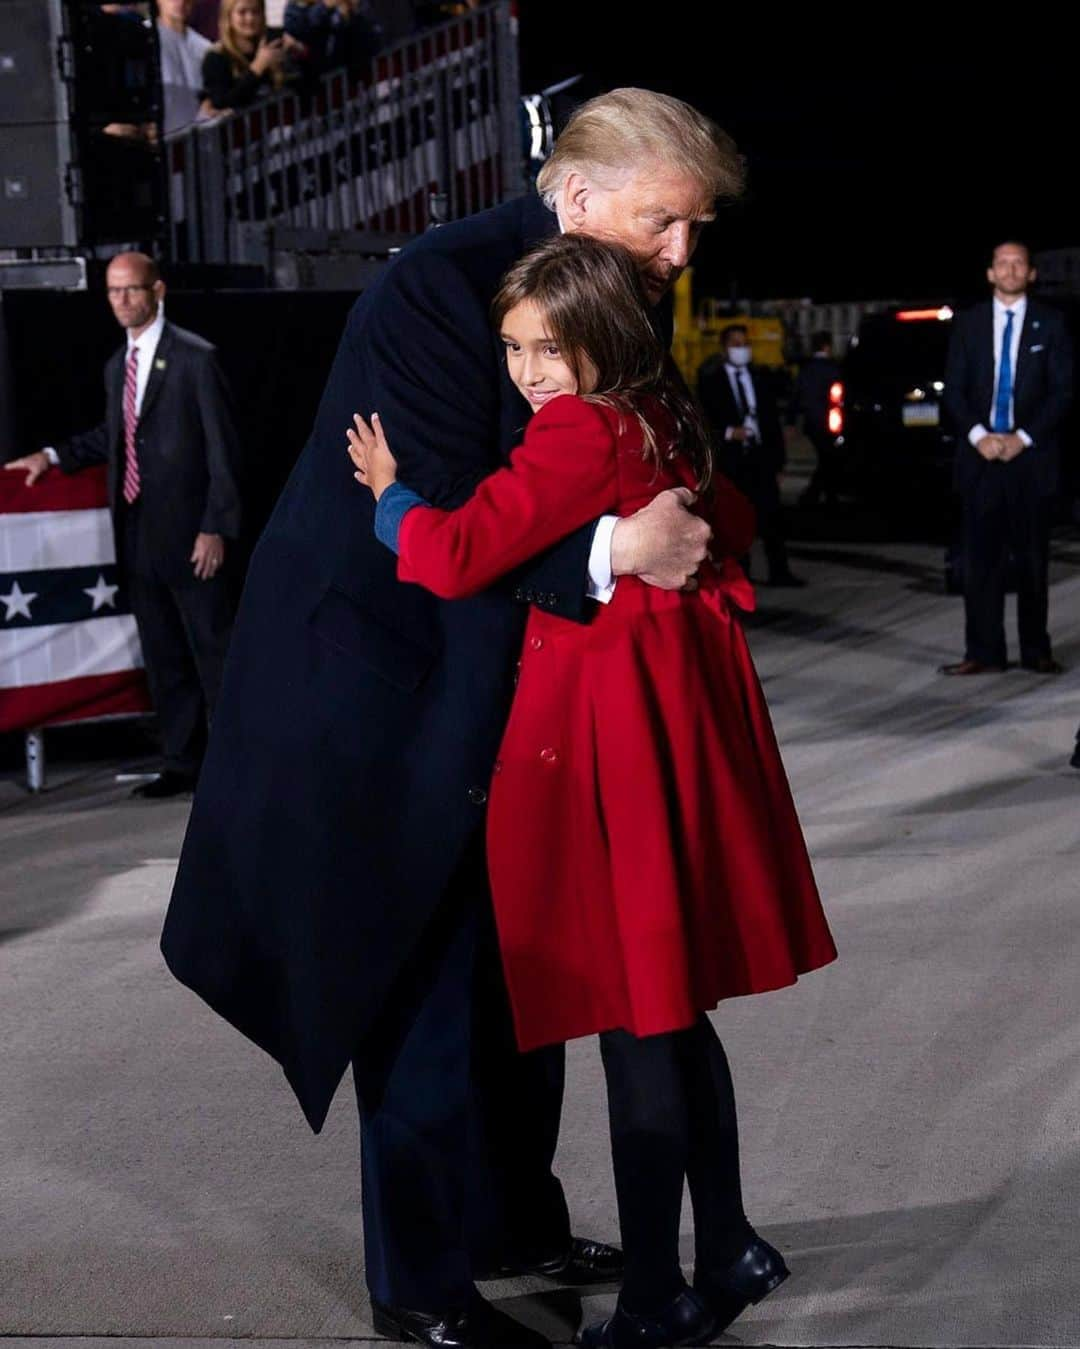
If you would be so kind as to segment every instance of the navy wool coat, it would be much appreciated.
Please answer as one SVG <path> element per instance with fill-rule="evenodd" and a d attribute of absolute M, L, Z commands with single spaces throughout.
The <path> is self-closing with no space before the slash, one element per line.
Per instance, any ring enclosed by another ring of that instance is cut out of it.
<path fill-rule="evenodd" d="M 557 226 L 554 215 L 533 195 L 430 232 L 407 247 L 352 309 L 311 434 L 253 556 L 162 938 L 169 968 L 218 1012 L 280 1062 L 313 1129 L 321 1128 L 334 1091 L 443 894 L 469 839 L 482 824 L 487 785 L 511 700 L 514 670 L 529 602 L 583 622 L 591 527 L 572 535 L 522 573 L 472 599 L 447 603 L 396 579 L 396 559 L 373 535 L 373 498 L 353 478 L 344 435 L 354 411 L 380 413 L 404 483 L 438 506 L 459 505 L 520 439 L 528 409 L 509 381 L 488 306 L 507 267 Z"/>

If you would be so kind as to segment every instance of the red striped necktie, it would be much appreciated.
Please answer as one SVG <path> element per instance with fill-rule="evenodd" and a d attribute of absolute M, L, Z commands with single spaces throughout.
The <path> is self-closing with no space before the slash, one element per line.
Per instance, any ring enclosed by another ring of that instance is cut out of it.
<path fill-rule="evenodd" d="M 140 477 L 135 440 L 138 418 L 136 410 L 136 401 L 138 350 L 137 346 L 132 346 L 127 357 L 123 398 L 125 461 L 123 488 L 124 501 L 130 504 L 135 501 L 140 491 Z"/>

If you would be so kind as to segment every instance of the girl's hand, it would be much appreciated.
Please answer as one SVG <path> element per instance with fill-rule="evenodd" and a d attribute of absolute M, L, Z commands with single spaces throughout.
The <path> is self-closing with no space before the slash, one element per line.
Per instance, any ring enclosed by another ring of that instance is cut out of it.
<path fill-rule="evenodd" d="M 357 470 L 354 476 L 358 482 L 369 487 L 377 501 L 388 486 L 396 480 L 396 462 L 388 446 L 378 414 L 373 413 L 371 428 L 359 414 L 354 415 L 355 430 L 347 429 L 348 452 Z"/>

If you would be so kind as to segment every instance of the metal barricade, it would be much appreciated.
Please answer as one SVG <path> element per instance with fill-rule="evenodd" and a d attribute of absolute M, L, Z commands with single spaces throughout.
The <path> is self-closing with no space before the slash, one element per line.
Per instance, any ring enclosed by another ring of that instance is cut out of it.
<path fill-rule="evenodd" d="M 312 230 L 417 234 L 427 226 L 433 200 L 450 220 L 496 204 L 522 191 L 523 176 L 519 126 L 516 38 L 508 0 L 498 0 L 378 54 L 368 83 L 354 81 L 345 71 L 331 72 L 306 93 L 282 92 L 242 112 L 195 125 L 165 139 L 172 261 L 223 264 L 245 260 L 251 227 L 277 225 Z"/>

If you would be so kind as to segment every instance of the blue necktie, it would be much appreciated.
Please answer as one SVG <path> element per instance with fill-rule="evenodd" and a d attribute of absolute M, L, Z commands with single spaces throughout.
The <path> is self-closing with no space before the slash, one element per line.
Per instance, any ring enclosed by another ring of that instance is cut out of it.
<path fill-rule="evenodd" d="M 1012 401 L 1013 386 L 1011 348 L 1012 330 L 1014 314 L 1010 309 L 1007 314 L 1002 342 L 997 392 L 994 406 L 993 431 L 998 433 L 1009 432 L 1011 428 L 1010 410 Z"/>

